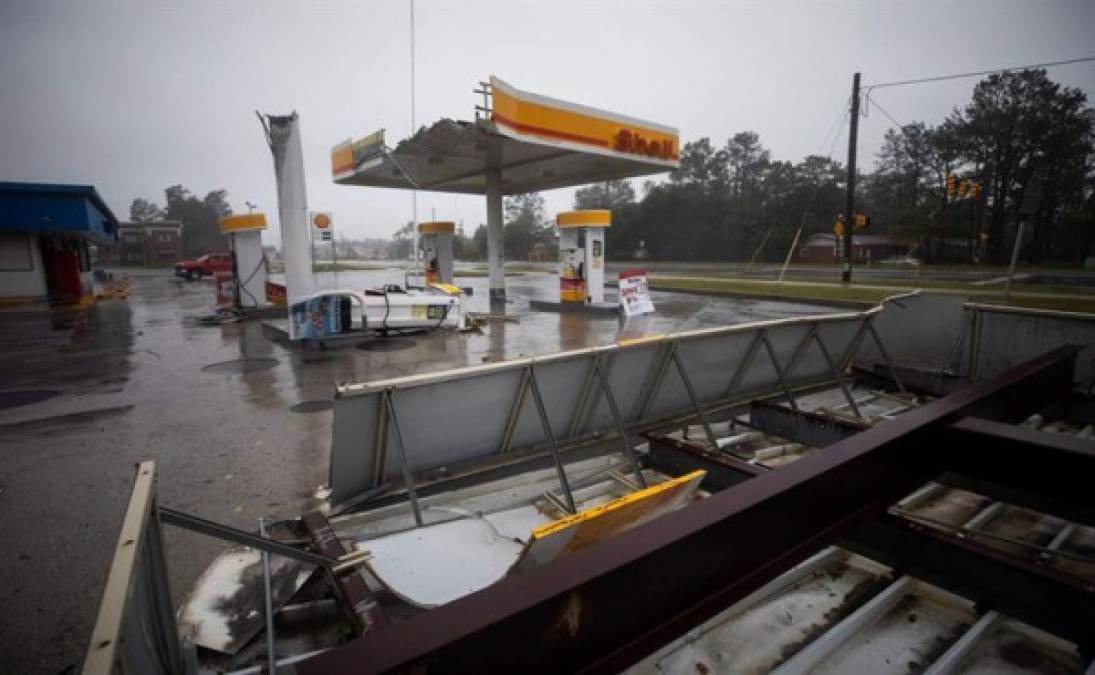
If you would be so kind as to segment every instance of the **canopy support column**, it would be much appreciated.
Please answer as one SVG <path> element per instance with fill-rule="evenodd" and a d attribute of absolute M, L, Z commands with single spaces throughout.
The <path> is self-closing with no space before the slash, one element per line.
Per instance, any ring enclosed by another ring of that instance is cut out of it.
<path fill-rule="evenodd" d="M 311 242 L 307 211 L 307 203 L 301 135 L 298 115 L 294 113 L 286 116 L 260 115 L 274 159 L 281 236 L 285 270 L 285 279 L 289 306 L 300 299 L 310 296 L 315 292 L 311 256 Z"/>
<path fill-rule="evenodd" d="M 491 312 L 504 312 L 505 300 L 503 215 L 503 202 L 501 172 L 497 167 L 486 170 L 486 195 L 489 283 Z"/>

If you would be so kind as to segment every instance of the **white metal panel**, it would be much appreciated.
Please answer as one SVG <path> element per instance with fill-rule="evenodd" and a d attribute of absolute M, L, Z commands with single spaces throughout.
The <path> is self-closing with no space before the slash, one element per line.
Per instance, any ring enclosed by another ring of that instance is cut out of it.
<path fill-rule="evenodd" d="M 1075 381 L 1089 383 L 1095 376 L 1095 314 L 977 305 L 968 305 L 967 310 L 973 312 L 976 327 L 973 365 L 975 378 L 987 378 L 1063 344 L 1076 344 L 1088 347 L 1077 356 Z"/>
<path fill-rule="evenodd" d="M 782 371 L 794 360 L 797 364 L 786 379 L 790 388 L 831 379 L 833 374 L 816 344 L 808 340 L 817 329 L 835 361 L 845 358 L 865 323 L 876 310 L 781 320 L 693 331 L 630 344 L 605 346 L 536 358 L 340 387 L 334 406 L 335 429 L 331 465 L 332 500 L 338 504 L 386 480 L 398 479 L 402 472 L 390 424 L 386 440 L 376 431 L 380 420 L 376 414 L 381 392 L 392 391 L 411 472 L 454 468 L 461 463 L 484 458 L 500 452 L 542 446 L 548 443 L 530 391 L 521 396 L 522 381 L 530 369 L 534 371 L 554 437 L 558 440 L 615 430 L 615 424 L 592 366 L 598 358 L 624 422 L 633 427 L 694 413 L 695 406 L 675 362 L 666 358 L 673 349 L 695 391 L 698 404 L 704 407 L 738 397 L 781 391 L 780 379 L 766 347 L 753 348 L 763 332 Z M 742 363 L 750 353 L 749 367 L 742 372 L 733 392 L 728 391 Z M 522 405 L 509 439 L 506 433 L 517 402 Z"/>
<path fill-rule="evenodd" d="M 368 550 L 372 556 L 367 565 L 376 577 L 396 595 L 413 605 L 427 608 L 441 605 L 483 588 L 501 579 L 520 554 L 523 544 L 501 534 L 496 527 L 484 518 L 468 518 L 414 529 L 356 544 L 359 549 Z"/>
<path fill-rule="evenodd" d="M 393 394 L 408 461 L 413 472 L 447 466 L 465 460 L 490 454 L 499 448 L 512 403 L 516 396 L 521 377 L 520 369 L 512 369 L 485 375 L 479 375 L 455 382 L 440 383 L 398 390 Z M 400 475 L 400 468 L 393 454 L 389 453 L 390 459 L 385 462 L 385 479 L 393 479 Z M 389 425 L 387 448 L 395 448 L 394 433 Z"/>

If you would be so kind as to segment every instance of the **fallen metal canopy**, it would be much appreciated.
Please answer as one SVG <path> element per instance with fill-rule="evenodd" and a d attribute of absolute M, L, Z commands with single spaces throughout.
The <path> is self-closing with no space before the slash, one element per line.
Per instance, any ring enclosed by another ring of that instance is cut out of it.
<path fill-rule="evenodd" d="M 875 319 L 874 326 L 897 366 L 913 380 L 920 380 L 922 389 L 943 393 L 947 387 L 938 385 L 958 386 L 960 378 L 978 379 L 992 376 L 1062 344 L 1095 345 L 1095 314 L 972 303 L 958 296 L 919 292 L 891 303 Z M 1095 349 L 1086 349 L 1077 356 L 1076 380 L 1095 392 Z M 873 344 L 865 344 L 856 359 L 861 363 L 880 363 L 883 359 Z"/>
<path fill-rule="evenodd" d="M 622 437 L 629 431 L 679 416 L 699 416 L 712 446 L 716 444 L 704 411 L 716 405 L 779 392 L 793 399 L 794 388 L 826 381 L 844 385 L 841 378 L 880 307 L 868 311 L 769 321 L 695 331 L 551 355 L 337 388 L 335 402 L 330 474 L 332 504 L 341 504 L 388 482 L 406 483 L 416 511 L 413 475 L 433 470 L 452 471 L 464 464 L 521 449 L 548 448 L 558 457 L 558 444 L 613 431 Z M 564 497 L 569 492 L 560 468 Z M 623 441 L 624 450 L 630 454 L 631 443 Z"/>
<path fill-rule="evenodd" d="M 483 672 L 520 669 L 524 672 L 618 671 L 729 606 L 853 528 L 885 512 L 889 506 L 925 482 L 951 470 L 973 473 L 988 471 L 993 482 L 1040 492 L 1058 492 L 1055 482 L 1067 483 L 1060 495 L 1075 505 L 1091 501 L 1079 488 L 1095 467 L 1095 454 L 1062 447 L 1034 462 L 1013 448 L 993 453 L 996 437 L 986 437 L 987 425 L 979 421 L 951 423 L 956 417 L 973 414 L 1015 421 L 1055 396 L 1068 396 L 1079 347 L 1066 346 L 807 456 L 779 470 L 747 479 L 740 485 L 615 537 L 611 545 L 594 546 L 540 569 L 503 580 L 491 588 L 414 617 L 400 625 L 399 640 L 380 631 L 297 664 L 297 673 L 378 672 L 391 670 Z"/>
<path fill-rule="evenodd" d="M 678 138 L 677 129 L 522 91 L 492 77 L 490 88 L 493 104 L 489 119 L 468 122 L 445 119 L 417 131 L 412 137 L 399 142 L 393 151 L 387 149 L 383 129 L 359 140 L 348 140 L 332 149 L 332 170 L 334 181 L 340 184 L 476 194 L 487 194 L 487 170 L 499 170 L 502 194 L 515 194 L 667 172 L 678 166 Z"/>
<path fill-rule="evenodd" d="M 420 130 L 412 137 L 401 141 L 390 153 L 383 148 L 383 132 L 373 136 L 379 143 L 369 147 L 367 154 L 359 155 L 360 163 L 352 173 L 334 176 L 338 184 L 474 194 L 486 194 L 486 173 L 488 169 L 501 169 L 503 194 L 516 194 L 661 173 L 674 167 L 640 158 L 633 159 L 565 148 L 517 139 L 499 134 L 486 120 L 477 123 L 444 119 Z"/>

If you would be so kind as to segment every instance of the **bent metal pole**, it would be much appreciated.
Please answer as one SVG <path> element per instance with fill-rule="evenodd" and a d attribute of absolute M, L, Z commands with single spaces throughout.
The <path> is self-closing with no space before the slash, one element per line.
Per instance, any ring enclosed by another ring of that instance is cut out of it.
<path fill-rule="evenodd" d="M 287 299 L 289 306 L 300 299 L 310 296 L 315 292 L 311 261 L 311 242 L 307 211 L 307 202 L 299 116 L 295 112 L 290 115 L 280 116 L 270 115 L 260 116 L 264 121 L 268 141 L 274 160 Z"/>

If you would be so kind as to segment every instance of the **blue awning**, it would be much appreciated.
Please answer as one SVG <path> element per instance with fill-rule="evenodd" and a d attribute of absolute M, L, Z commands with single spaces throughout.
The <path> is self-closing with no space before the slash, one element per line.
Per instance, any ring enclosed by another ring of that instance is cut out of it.
<path fill-rule="evenodd" d="M 117 237 L 117 219 L 93 186 L 37 183 L 0 182 L 0 232 L 61 232 L 74 234 L 102 244 L 114 244 Z"/>

